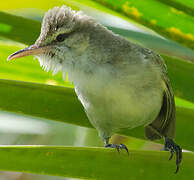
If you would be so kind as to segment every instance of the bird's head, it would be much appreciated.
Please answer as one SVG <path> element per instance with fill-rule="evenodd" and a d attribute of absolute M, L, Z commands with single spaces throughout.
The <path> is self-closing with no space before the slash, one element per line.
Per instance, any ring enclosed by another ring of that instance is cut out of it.
<path fill-rule="evenodd" d="M 40 36 L 39 36 L 34 45 L 32 45 L 26 48 L 16 52 L 8 57 L 8 60 L 10 60 L 30 55 L 36 56 L 40 62 L 40 65 L 44 67 L 47 71 L 51 69 L 55 72 L 62 69 L 65 64 L 72 64 L 72 59 L 77 58 L 74 56 L 79 56 L 84 53 L 84 51 L 88 48 L 89 44 L 89 32 L 90 27 L 88 22 L 93 21 L 92 19 L 78 11 L 72 11 L 71 8 L 64 6 L 60 7 L 56 7 L 48 11 L 43 18 Z"/>

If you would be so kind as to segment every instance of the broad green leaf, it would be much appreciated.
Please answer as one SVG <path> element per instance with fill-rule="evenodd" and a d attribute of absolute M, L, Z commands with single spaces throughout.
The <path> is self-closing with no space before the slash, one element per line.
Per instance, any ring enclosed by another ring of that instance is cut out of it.
<path fill-rule="evenodd" d="M 63 122 L 77 125 L 91 128 L 92 127 L 85 114 L 84 110 L 82 106 L 78 100 L 73 88 L 69 88 L 39 84 L 7 80 L 0 80 L 0 95 L 1 99 L 0 104 L 1 110 L 2 110 L 39 117 Z M 176 141 L 184 148 L 190 150 L 194 150 L 194 145 L 192 137 L 193 135 L 193 130 L 194 110 L 185 108 L 177 107 L 177 130 Z M 119 132 L 121 134 L 145 139 L 144 134 L 144 127 L 139 127 L 132 130 L 125 129 Z"/>
<path fill-rule="evenodd" d="M 29 0 L 28 1 L 22 0 L 18 0 L 14 1 L 12 0 L 8 0 L 6 1 L 2 1 L 0 5 L 0 9 L 3 10 L 9 10 L 13 11 L 18 9 L 22 9 L 27 7 L 33 9 L 33 8 L 37 8 L 37 7 L 41 9 L 48 10 L 46 9 L 51 8 L 57 5 L 61 5 L 66 4 L 64 0 L 48 0 L 50 1 L 44 0 L 39 1 Z"/>
<path fill-rule="evenodd" d="M 124 179 L 134 180 L 145 179 L 145 180 L 156 179 L 160 180 L 167 179 L 175 180 L 180 179 L 193 179 L 194 177 L 193 169 L 194 153 L 184 153 L 183 155 L 184 159 L 181 165 L 179 173 L 175 175 L 174 172 L 176 168 L 174 159 L 170 161 L 168 160 L 170 153 L 168 152 L 146 151 L 138 151 L 130 150 L 130 154 L 128 157 L 125 152 L 118 154 L 115 149 L 93 148 L 80 147 L 78 148 L 73 147 L 53 146 L 2 146 L 0 149 L 0 157 L 1 161 L 0 166 L 0 170 L 7 171 L 18 171 L 23 172 L 67 177 L 87 179 L 113 180 Z"/>
<path fill-rule="evenodd" d="M 194 49 L 194 25 L 193 21 L 194 21 L 193 17 L 175 10 L 171 7 L 158 1 L 154 0 L 148 0 L 144 1 L 140 0 L 113 0 L 115 1 L 109 0 L 94 0 L 105 5 L 117 11 L 122 13 L 136 21 L 154 30 L 160 34 L 168 38 L 178 42 L 192 49 Z"/>
<path fill-rule="evenodd" d="M 34 40 L 38 37 L 40 30 L 40 23 L 36 23 L 38 22 L 36 21 L 24 18 L 11 15 L 10 15 L 6 13 L 0 12 L 0 35 L 9 39 L 16 40 L 14 41 L 20 42 L 26 44 L 30 44 L 34 43 Z"/>
<path fill-rule="evenodd" d="M 192 16 L 194 16 L 194 1 L 192 0 L 183 0 L 185 1 L 181 0 L 158 0 L 162 2 L 160 3 L 164 3 L 170 6 L 172 6 L 172 11 L 179 13 L 186 13 Z"/>
<path fill-rule="evenodd" d="M 164 59 L 166 63 L 168 71 L 168 75 L 171 81 L 171 84 L 173 88 L 175 95 L 184 99 L 194 102 L 194 87 L 193 83 L 194 77 L 194 64 L 189 62 L 184 62 L 184 61 L 173 58 L 167 56 L 163 56 Z"/>
<path fill-rule="evenodd" d="M 177 97 L 175 97 L 175 104 L 179 106 L 180 107 L 190 108 L 194 109 L 194 103 L 188 101 Z"/>

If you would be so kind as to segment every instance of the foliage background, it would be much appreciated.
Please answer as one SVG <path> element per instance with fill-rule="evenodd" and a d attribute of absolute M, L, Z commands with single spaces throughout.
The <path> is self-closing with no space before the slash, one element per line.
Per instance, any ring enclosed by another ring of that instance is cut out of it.
<path fill-rule="evenodd" d="M 189 0 L 183 2 L 178 0 L 162 1 L 118 0 L 85 0 L 81 1 L 75 0 L 47 0 L 39 1 L 9 0 L 0 3 L 0 110 L 0 145 L 45 145 L 43 146 L 0 146 L 0 159 L 1 179 L 64 179 L 68 178 L 99 179 L 184 179 L 191 179 L 194 175 L 193 171 L 194 149 L 193 137 L 194 127 L 194 83 L 194 67 L 193 63 L 194 58 L 193 45 L 194 30 L 193 11 L 194 4 Z M 113 31 L 133 41 L 158 52 L 163 56 L 166 62 L 170 79 L 176 96 L 177 118 L 177 129 L 176 142 L 182 146 L 186 151 L 180 171 L 177 175 L 172 174 L 175 169 L 175 161 L 168 162 L 169 153 L 160 151 L 162 147 L 162 141 L 155 143 L 144 140 L 143 126 L 131 131 L 125 130 L 119 133 L 126 136 L 115 135 L 111 141 L 115 143 L 125 143 L 129 148 L 131 154 L 128 158 L 124 152 L 119 155 L 113 150 L 103 149 L 103 144 L 99 138 L 96 131 L 92 129 L 74 93 L 73 87 L 67 79 L 64 83 L 61 72 L 54 76 L 50 73 L 44 72 L 39 66 L 38 62 L 31 57 L 8 63 L 6 59 L 8 55 L 33 43 L 39 34 L 41 17 L 47 9 L 65 4 L 76 10 L 80 9 L 89 15 L 95 18 Z"/>

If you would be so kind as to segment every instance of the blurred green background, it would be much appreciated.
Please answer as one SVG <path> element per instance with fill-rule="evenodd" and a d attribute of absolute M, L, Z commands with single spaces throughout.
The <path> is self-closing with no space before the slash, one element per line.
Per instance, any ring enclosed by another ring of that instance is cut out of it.
<path fill-rule="evenodd" d="M 97 132 L 92 128 L 84 114 L 79 103 L 73 93 L 73 85 L 68 82 L 68 76 L 64 82 L 61 72 L 53 76 L 51 72 L 48 73 L 41 69 L 37 60 L 32 57 L 27 57 L 16 61 L 10 62 L 6 61 L 7 57 L 12 53 L 33 43 L 39 34 L 41 20 L 45 12 L 50 8 L 64 4 L 71 7 L 76 10 L 81 10 L 106 26 L 114 32 L 117 33 L 134 42 L 158 52 L 163 56 L 166 62 L 170 79 L 174 90 L 177 110 L 177 131 L 176 142 L 182 146 L 185 150 L 190 152 L 185 154 L 183 161 L 185 160 L 178 175 L 172 174 L 175 167 L 175 162 L 168 162 L 169 153 L 159 152 L 162 149 L 162 141 L 156 142 L 151 142 L 144 139 L 143 126 L 130 132 L 124 130 L 118 135 L 113 136 L 112 143 L 125 143 L 132 152 L 132 157 L 134 152 L 134 157 L 139 156 L 140 160 L 132 162 L 128 167 L 129 172 L 120 170 L 122 175 L 118 173 L 113 178 L 110 173 L 114 173 L 114 165 L 106 167 L 105 162 L 96 167 L 96 171 L 91 168 L 92 156 L 106 159 L 108 151 L 98 148 L 95 156 L 90 149 L 85 149 L 87 153 L 85 161 L 85 172 L 79 172 L 80 170 L 73 153 L 68 154 L 72 159 L 70 170 L 64 168 L 61 172 L 55 171 L 58 167 L 56 162 L 53 159 L 53 171 L 48 169 L 40 170 L 33 169 L 29 162 L 36 161 L 36 157 L 31 156 L 31 161 L 26 161 L 26 168 L 20 161 L 22 158 L 22 152 L 18 156 L 19 161 L 15 159 L 13 167 L 9 165 L 12 160 L 8 158 L 3 159 L 0 148 L 0 165 L 0 169 L 5 171 L 0 171 L 0 179 L 7 180 L 69 179 L 73 177 L 83 179 L 118 179 L 119 175 L 121 179 L 153 179 L 159 175 L 159 173 L 164 172 L 158 179 L 191 179 L 194 175 L 192 171 L 194 167 L 191 160 L 194 160 L 194 156 L 192 152 L 194 149 L 193 137 L 194 127 L 194 63 L 194 47 L 193 43 L 194 39 L 194 25 L 193 20 L 194 4 L 192 0 L 183 2 L 178 0 L 162 1 L 150 0 L 146 1 L 134 0 L 129 1 L 109 0 L 41 0 L 43 1 L 31 0 L 26 1 L 22 0 L 7 0 L 0 3 L 0 109 L 0 145 L 55 145 L 75 147 L 72 151 L 76 150 L 76 147 L 103 147 L 103 143 L 98 136 Z M 55 91 L 62 95 L 64 86 L 68 89 L 63 91 L 69 97 L 59 97 Z M 52 99 L 63 98 L 57 101 L 52 106 Z M 116 157 L 116 152 L 111 151 L 113 154 L 112 158 Z M 30 174 L 30 172 L 40 174 L 47 174 L 41 175 Z M 125 165 L 122 160 L 120 167 Z M 135 172 L 137 166 L 139 175 Z M 122 157 L 126 158 L 125 154 L 122 153 Z M 39 83 L 38 85 L 30 84 L 32 83 Z M 104 153 L 101 157 L 98 153 Z M 9 172 L 11 171 L 22 171 L 20 172 Z M 66 158 L 64 155 L 59 158 Z M 37 165 L 42 162 L 37 161 Z M 158 152 L 151 152 L 150 150 Z"/>

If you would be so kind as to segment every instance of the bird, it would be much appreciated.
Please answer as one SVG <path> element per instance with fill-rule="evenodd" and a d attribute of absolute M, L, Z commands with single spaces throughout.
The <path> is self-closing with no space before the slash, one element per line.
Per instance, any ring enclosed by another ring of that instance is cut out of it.
<path fill-rule="evenodd" d="M 73 84 L 78 98 L 83 106 L 88 118 L 91 123 L 97 130 L 106 147 L 120 150 L 124 149 L 128 152 L 128 148 L 123 144 L 111 144 L 110 141 L 111 136 L 124 128 L 129 130 L 139 126 L 145 126 L 145 136 L 150 140 L 164 139 L 164 150 L 170 151 L 170 160 L 176 154 L 176 173 L 178 172 L 182 159 L 182 148 L 174 142 L 175 133 L 176 113 L 174 95 L 168 76 L 167 69 L 164 61 L 161 56 L 151 50 L 134 43 L 114 33 L 98 22 L 93 18 L 85 14 L 81 11 L 76 11 L 64 5 L 50 9 L 45 14 L 42 22 L 40 35 L 34 44 L 24 49 L 18 51 L 9 56 L 7 60 L 11 60 L 30 55 L 34 55 L 39 61 L 44 70 L 51 71 L 55 74 L 59 71 L 63 71 L 63 78 L 68 72 L 68 78 Z"/>

